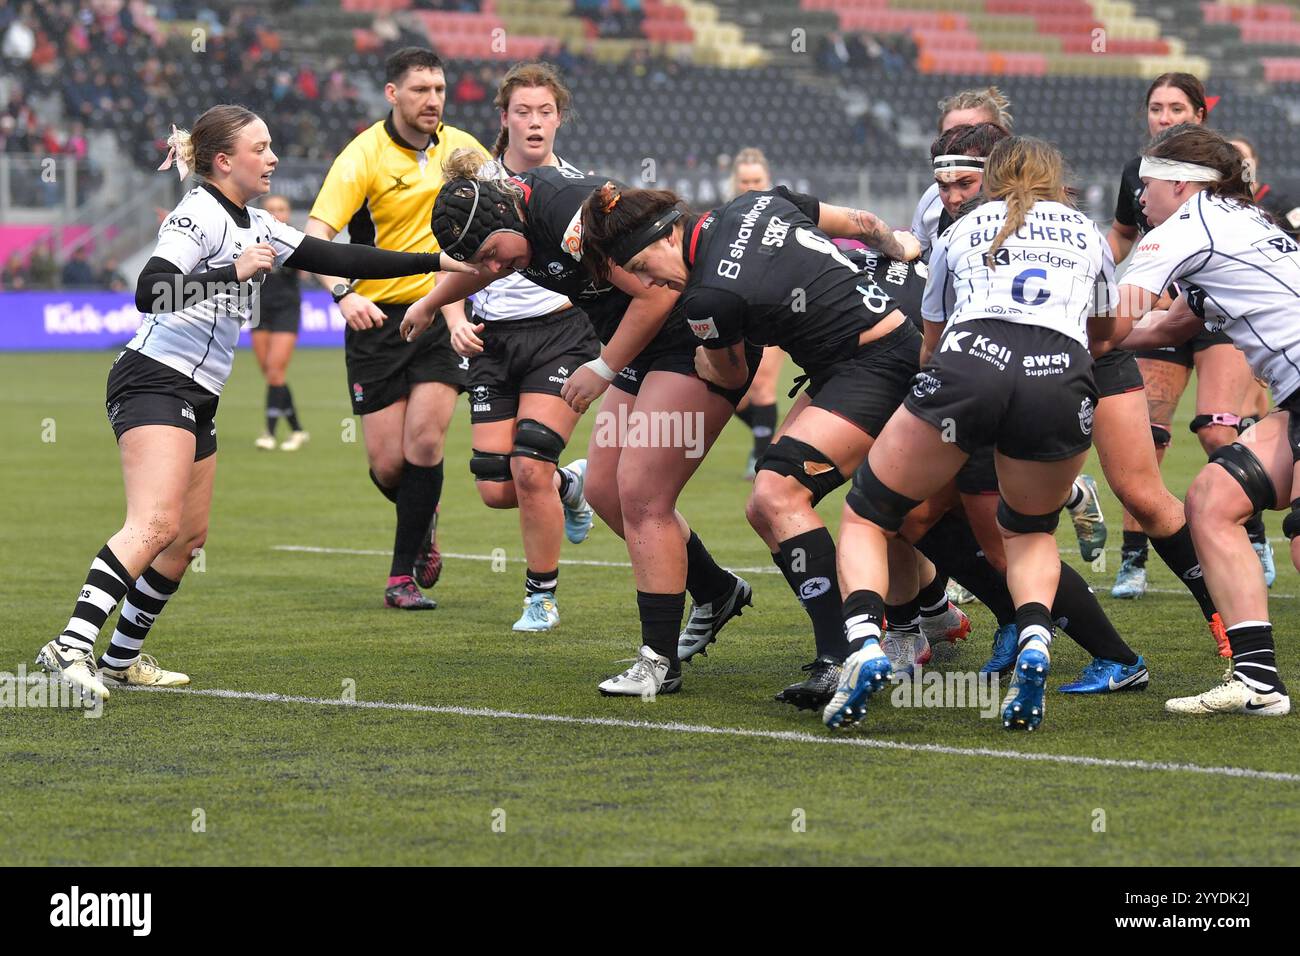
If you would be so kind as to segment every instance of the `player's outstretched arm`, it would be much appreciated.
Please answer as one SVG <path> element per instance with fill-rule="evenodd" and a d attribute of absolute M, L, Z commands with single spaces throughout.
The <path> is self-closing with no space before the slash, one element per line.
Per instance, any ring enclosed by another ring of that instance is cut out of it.
<path fill-rule="evenodd" d="M 921 254 L 920 242 L 910 232 L 894 231 L 881 219 L 868 211 L 847 208 L 821 203 L 818 227 L 832 238 L 856 239 L 892 259 L 910 262 Z"/>
<path fill-rule="evenodd" d="M 513 271 L 490 274 L 474 271 L 445 275 L 432 291 L 408 307 L 401 324 L 401 334 L 404 340 L 412 341 L 426 330 L 432 323 L 437 311 L 451 304 L 465 299 L 483 289 L 498 279 L 513 273 Z"/>

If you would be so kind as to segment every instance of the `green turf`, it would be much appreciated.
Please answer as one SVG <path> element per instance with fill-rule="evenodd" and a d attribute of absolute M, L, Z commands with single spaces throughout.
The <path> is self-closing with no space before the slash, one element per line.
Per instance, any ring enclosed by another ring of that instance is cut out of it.
<path fill-rule="evenodd" d="M 0 709 L 0 835 L 9 862 L 22 864 L 661 863 L 1295 864 L 1300 857 L 1300 782 L 1016 761 L 996 757 L 817 745 L 810 742 L 138 692 L 114 696 L 98 721 L 67 711 Z M 277 544 L 383 551 L 391 545 L 392 511 L 367 480 L 362 446 L 341 440 L 348 411 L 342 356 L 331 350 L 297 354 L 289 378 L 312 442 L 297 455 L 256 451 L 263 391 L 250 355 L 241 354 L 218 416 L 222 454 L 204 571 L 190 573 L 146 647 L 165 665 L 192 673 L 195 687 L 337 699 L 351 681 L 360 700 L 823 734 L 819 721 L 771 701 L 812 655 L 806 619 L 778 575 L 750 573 L 758 606 L 730 626 L 709 658 L 687 667 L 684 692 L 652 702 L 602 699 L 593 685 L 636 650 L 636 614 L 628 568 L 564 566 L 559 597 L 564 624 L 550 635 L 523 637 L 508 630 L 520 607 L 523 565 L 515 514 L 483 508 L 468 473 L 469 417 L 462 403 L 449 437 L 440 540 L 445 552 L 509 555 L 504 574 L 483 561 L 448 559 L 434 613 L 405 615 L 381 609 L 385 557 L 275 551 Z M 0 454 L 7 493 L 0 502 L 0 669 L 13 671 L 64 625 L 90 558 L 122 521 L 122 483 L 101 400 L 110 353 L 0 357 Z M 899 709 L 874 704 L 867 726 L 852 735 L 885 741 L 1300 773 L 1294 718 L 1181 721 L 1162 712 L 1164 697 L 1207 689 L 1223 670 L 1193 603 L 1184 594 L 1154 593 L 1132 604 L 1101 597 L 1116 624 L 1153 667 L 1153 688 L 1146 693 L 1077 700 L 1053 694 L 1043 729 L 1013 736 L 971 709 Z M 768 554 L 744 521 L 746 430 L 732 424 L 682 498 L 681 509 L 722 563 L 766 568 Z M 1295 680 L 1296 575 L 1282 567 L 1271 612 L 1280 632 L 1282 673 Z M 1165 473 L 1180 494 L 1203 458 L 1182 417 Z M 565 558 L 626 562 L 623 543 L 598 524 L 588 543 L 566 549 Z M 991 618 L 977 608 L 975 635 L 952 668 L 976 670 L 987 652 Z M 1086 656 L 1065 637 L 1055 645 L 1053 684 L 1078 672 Z M 1268 840 L 1234 841 L 1230 828 L 1244 811 Z M 1178 584 L 1153 555 L 1151 586 L 1174 591 Z M 1106 511 L 1117 546 L 1119 508 L 1107 492 Z M 833 525 L 841 494 L 821 508 Z M 206 832 L 194 832 L 195 810 L 203 810 Z M 572 447 L 586 447 L 585 422 Z M 1060 541 L 1074 548 L 1066 521 Z"/>

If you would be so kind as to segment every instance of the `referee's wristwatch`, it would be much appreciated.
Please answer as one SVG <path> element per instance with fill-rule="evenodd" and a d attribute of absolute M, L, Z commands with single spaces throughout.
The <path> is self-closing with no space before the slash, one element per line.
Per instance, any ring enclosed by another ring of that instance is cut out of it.
<path fill-rule="evenodd" d="M 339 303 L 343 297 L 355 291 L 354 282 L 338 283 L 331 288 L 331 295 L 335 304 Z"/>

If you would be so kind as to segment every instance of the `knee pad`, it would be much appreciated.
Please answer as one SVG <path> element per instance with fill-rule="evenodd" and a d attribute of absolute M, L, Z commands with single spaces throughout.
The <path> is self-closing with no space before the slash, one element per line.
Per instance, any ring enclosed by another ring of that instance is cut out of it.
<path fill-rule="evenodd" d="M 1030 515 L 1014 511 L 1000 495 L 997 510 L 997 521 L 1004 529 L 1018 534 L 1041 533 L 1054 533 L 1059 523 L 1060 508 L 1050 513 L 1038 515 Z"/>
<path fill-rule="evenodd" d="M 566 443 L 562 436 L 544 424 L 533 419 L 521 419 L 517 424 L 514 446 L 509 457 L 527 457 L 537 460 L 557 464 Z"/>
<path fill-rule="evenodd" d="M 1288 539 L 1292 539 L 1300 534 L 1300 499 L 1296 499 L 1291 502 L 1291 511 L 1284 520 L 1282 526 L 1283 532 Z"/>
<path fill-rule="evenodd" d="M 1230 427 L 1239 432 L 1243 430 L 1240 417 L 1231 413 L 1197 414 L 1189 423 L 1189 429 L 1194 435 L 1205 427 L 1213 425 Z"/>
<path fill-rule="evenodd" d="M 852 487 L 848 494 L 846 502 L 856 514 L 887 531 L 897 532 L 909 512 L 920 504 L 920 500 L 912 499 L 890 489 L 879 480 L 870 467 L 869 462 L 865 460 L 854 475 Z"/>
<path fill-rule="evenodd" d="M 1150 427 L 1153 440 L 1156 448 L 1166 448 L 1170 446 L 1172 438 L 1170 430 L 1164 426 L 1152 424 Z"/>
<path fill-rule="evenodd" d="M 1275 508 L 1276 501 L 1273 484 L 1265 468 L 1254 453 L 1241 444 L 1235 442 L 1217 449 L 1209 457 L 1209 462 L 1220 466 L 1234 478 L 1245 492 L 1255 512 Z"/>
<path fill-rule="evenodd" d="M 813 446 L 788 436 L 783 436 L 764 451 L 756 461 L 755 469 L 771 471 L 782 476 L 792 477 L 810 491 L 814 507 L 828 494 L 846 481 L 832 461 L 822 452 Z"/>
<path fill-rule="evenodd" d="M 476 481 L 507 482 L 512 480 L 509 455 L 483 452 L 474 448 L 470 462 L 470 469 Z"/>

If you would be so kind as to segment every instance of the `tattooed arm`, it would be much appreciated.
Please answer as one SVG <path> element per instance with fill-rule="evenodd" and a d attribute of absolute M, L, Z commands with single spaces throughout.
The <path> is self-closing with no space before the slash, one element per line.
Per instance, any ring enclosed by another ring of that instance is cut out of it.
<path fill-rule="evenodd" d="M 881 219 L 868 211 L 830 205 L 822 202 L 817 226 L 830 237 L 860 240 L 870 247 L 895 260 L 909 261 L 920 256 L 920 243 L 911 233 L 893 230 Z"/>

